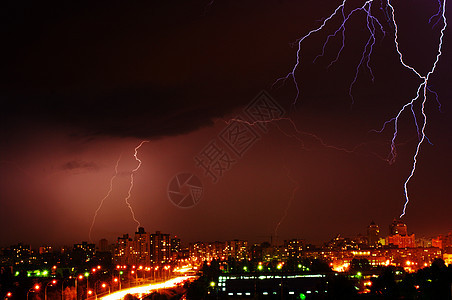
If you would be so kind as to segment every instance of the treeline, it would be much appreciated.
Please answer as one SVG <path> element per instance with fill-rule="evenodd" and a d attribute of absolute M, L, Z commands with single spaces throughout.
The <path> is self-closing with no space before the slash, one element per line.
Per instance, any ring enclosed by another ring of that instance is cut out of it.
<path fill-rule="evenodd" d="M 353 275 L 358 270 L 367 270 L 371 268 L 365 261 L 354 261 L 351 267 L 353 270 L 349 273 L 341 273 L 331 276 L 328 281 L 328 292 L 324 295 L 313 295 L 306 299 L 317 299 L 321 300 L 325 299 L 352 300 L 356 299 L 377 300 L 383 299 L 406 300 L 452 300 L 451 292 L 452 288 L 452 265 L 446 266 L 442 259 L 436 259 L 431 266 L 419 270 L 415 273 L 405 273 L 399 268 L 389 266 L 378 269 L 378 276 L 370 278 L 370 292 L 366 294 L 358 294 L 356 286 L 360 284 L 360 279 Z M 187 286 L 186 298 L 189 300 L 210 299 L 222 299 L 222 295 L 217 293 L 217 289 L 213 286 L 212 282 L 218 282 L 218 278 L 222 273 L 218 262 L 214 261 L 209 264 L 204 264 L 201 277 Z M 309 266 L 316 271 L 324 272 L 326 264 L 314 259 L 312 262 L 305 261 L 304 264 Z M 244 267 L 239 263 L 235 262 L 230 269 L 240 270 Z M 291 266 L 286 269 L 294 270 L 299 267 Z"/>

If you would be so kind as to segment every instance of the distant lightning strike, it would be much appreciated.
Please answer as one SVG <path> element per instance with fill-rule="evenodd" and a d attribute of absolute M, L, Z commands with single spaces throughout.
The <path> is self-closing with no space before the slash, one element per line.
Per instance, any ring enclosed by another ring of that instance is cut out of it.
<path fill-rule="evenodd" d="M 138 160 L 138 164 L 136 168 L 131 171 L 130 178 L 130 184 L 127 197 L 126 196 L 125 201 L 132 215 L 133 220 L 137 223 L 137 231 L 141 224 L 138 220 L 137 220 L 133 209 L 129 201 L 131 197 L 132 190 L 134 186 L 134 174 L 140 169 L 142 162 L 138 157 L 138 151 L 144 143 L 150 142 L 146 140 L 144 140 L 135 148 L 134 157 L 137 162 Z"/>
<path fill-rule="evenodd" d="M 140 143 L 134 150 L 134 158 L 138 163 L 137 167 L 130 172 L 130 183 L 127 196 L 125 199 L 125 202 L 131 213 L 133 219 L 137 224 L 137 230 L 141 224 L 136 218 L 134 211 L 129 201 L 132 195 L 132 191 L 134 184 L 134 174 L 140 169 L 142 162 L 138 157 L 138 151 L 144 143 L 150 142 L 145 140 Z M 89 240 L 92 241 L 92 232 L 97 216 L 103 205 L 105 200 L 110 196 L 113 190 L 113 181 L 117 178 L 118 174 L 118 170 L 119 164 L 122 156 L 121 154 L 116 163 L 115 168 L 115 174 L 111 177 L 110 182 L 109 189 L 105 196 L 101 200 L 99 205 L 94 214 L 93 220 L 90 227 L 89 234 Z"/>
<path fill-rule="evenodd" d="M 102 198 L 98 207 L 95 212 L 90 228 L 89 233 L 89 239 L 91 243 L 92 241 L 92 232 L 98 213 L 102 207 L 105 200 L 111 195 L 113 188 L 113 182 L 116 178 L 118 174 L 118 169 L 119 163 L 121 159 L 121 155 L 120 155 L 116 163 L 115 168 L 115 172 L 113 176 L 111 177 L 110 182 L 110 186 L 108 191 L 106 195 Z"/>
<path fill-rule="evenodd" d="M 447 26 L 446 11 L 446 0 L 438 0 L 439 7 L 438 12 L 429 19 L 429 24 L 436 20 L 432 27 L 435 27 L 442 19 L 443 25 L 441 30 L 436 58 L 431 69 L 426 75 L 422 75 L 416 68 L 406 63 L 399 45 L 399 37 L 398 26 L 395 16 L 395 9 L 389 0 L 381 0 L 379 10 L 383 12 L 387 22 L 394 28 L 394 41 L 399 60 L 403 67 L 411 71 L 421 80 L 415 96 L 399 110 L 395 117 L 384 123 L 382 129 L 376 132 L 382 132 L 388 124 L 394 122 L 394 133 L 391 142 L 390 153 L 387 160 L 390 164 L 394 163 L 397 155 L 396 150 L 396 141 L 398 133 L 398 129 L 399 119 L 403 112 L 409 107 L 413 116 L 418 135 L 418 141 L 413 159 L 413 163 L 411 171 L 404 184 L 405 203 L 400 218 L 404 216 L 406 212 L 406 208 L 409 202 L 408 189 L 408 184 L 414 175 L 420 151 L 421 145 L 426 141 L 430 143 L 425 133 L 427 122 L 427 116 L 425 112 L 425 106 L 427 99 L 427 92 L 433 93 L 436 97 L 440 110 L 441 106 L 438 100 L 438 95 L 428 87 L 430 77 L 435 71 L 442 53 L 443 37 Z M 342 32 L 342 45 L 335 58 L 327 67 L 331 67 L 339 58 L 345 46 L 345 35 L 346 25 L 352 15 L 358 12 L 364 12 L 366 16 L 366 24 L 369 37 L 362 53 L 361 58 L 356 68 L 355 74 L 349 88 L 349 93 L 353 105 L 354 100 L 352 91 L 359 75 L 359 71 L 363 66 L 367 69 L 371 77 L 372 83 L 374 80 L 374 75 L 370 66 L 370 62 L 373 48 L 375 44 L 377 31 L 380 31 L 385 37 L 386 35 L 384 28 L 377 18 L 372 13 L 372 6 L 375 1 L 371 0 L 365 1 L 363 5 L 353 9 L 346 15 L 345 8 L 348 0 L 343 0 L 341 4 L 335 9 L 331 15 L 324 19 L 320 26 L 310 31 L 296 41 L 297 45 L 296 60 L 292 69 L 287 75 L 276 80 L 274 85 L 281 81 L 283 83 L 290 79 L 294 82 L 296 94 L 293 104 L 296 104 L 300 95 L 300 88 L 295 74 L 301 63 L 301 57 L 302 43 L 312 35 L 324 29 L 328 22 L 329 22 L 338 15 L 342 15 L 342 21 L 337 29 L 327 37 L 323 45 L 321 53 L 314 59 L 314 63 L 319 58 L 324 56 L 325 49 L 330 39 Z M 413 107 L 414 101 L 422 99 L 420 112 L 422 116 L 422 122 L 420 127 Z"/>
<path fill-rule="evenodd" d="M 300 187 L 300 184 L 295 180 L 294 180 L 290 174 L 290 170 L 285 166 L 284 167 L 287 173 L 287 176 L 291 182 L 295 185 L 294 189 L 293 189 L 290 197 L 286 207 L 283 214 L 281 218 L 275 227 L 274 231 L 274 235 L 276 239 L 278 236 L 278 231 L 280 226 L 287 216 L 289 210 L 294 200 L 296 194 Z"/>

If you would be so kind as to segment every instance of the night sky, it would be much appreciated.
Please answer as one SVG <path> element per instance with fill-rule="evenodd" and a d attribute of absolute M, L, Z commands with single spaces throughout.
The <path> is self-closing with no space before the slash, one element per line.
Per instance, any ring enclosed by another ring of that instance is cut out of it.
<path fill-rule="evenodd" d="M 183 241 L 245 239 L 258 242 L 270 239 L 277 229 L 278 239 L 303 238 L 316 244 L 340 234 L 350 237 L 363 232 L 372 220 L 379 224 L 383 235 L 387 235 L 389 223 L 401 213 L 404 202 L 403 184 L 410 172 L 418 138 L 411 110 L 407 110 L 400 118 L 396 163 L 386 162 L 394 127 L 392 123 L 380 134 L 370 131 L 379 128 L 414 97 L 420 80 L 400 64 L 394 43 L 394 27 L 386 21 L 379 2 L 375 1 L 375 14 L 381 21 L 387 36 L 378 31 L 370 64 L 376 79 L 372 82 L 368 69 L 362 67 L 353 90 L 353 106 L 348 91 L 368 37 L 365 14 L 361 12 L 351 18 L 346 29 L 346 45 L 337 63 L 328 68 L 341 46 L 340 34 L 329 42 L 323 57 L 313 61 L 322 51 L 323 41 L 339 27 L 340 18 L 333 18 L 324 29 L 302 42 L 302 62 L 296 72 L 301 95 L 294 106 L 296 90 L 292 81 L 272 86 L 275 80 L 291 71 L 296 60 L 296 40 L 319 25 L 343 1 L 248 0 L 196 1 L 58 1 L 5 0 L 0 3 L 1 64 L 0 108 L 0 247 L 23 241 L 37 247 L 42 244 L 63 245 L 87 240 L 94 213 L 109 187 L 117 159 L 121 157 L 112 192 L 100 210 L 92 234 L 94 243 L 105 237 L 111 242 L 124 233 L 132 234 L 137 227 L 124 201 L 130 184 L 130 173 L 137 165 L 133 149 L 147 139 L 137 154 L 143 164 L 134 174 L 134 185 L 130 202 L 139 221 L 150 233 L 157 230 L 179 236 Z M 439 95 L 441 110 L 431 92 L 425 108 L 428 118 L 426 133 L 432 144 L 423 143 L 415 175 L 409 185 L 411 200 L 403 220 L 417 236 L 433 236 L 451 231 L 452 118 L 452 37 L 449 26 L 444 35 L 443 54 L 428 85 Z M 230 119 L 243 114 L 244 109 L 262 90 L 266 90 L 298 128 L 298 133 L 287 119 L 267 124 L 267 133 L 254 126 L 260 137 L 214 184 L 193 159 L 225 130 Z M 405 61 L 425 75 L 435 59 L 442 20 L 435 27 L 428 19 L 438 11 L 437 0 L 393 1 L 399 28 L 399 42 Z M 167 195 L 168 184 L 175 175 L 182 172 L 196 174 L 205 188 L 200 202 L 192 208 L 181 209 L 171 203 Z M 348 10 L 365 2 L 352 0 L 347 6 Z M 422 122 L 417 101 L 414 107 L 418 121 Z M 445 13 L 452 18 L 452 5 L 448 2 Z"/>

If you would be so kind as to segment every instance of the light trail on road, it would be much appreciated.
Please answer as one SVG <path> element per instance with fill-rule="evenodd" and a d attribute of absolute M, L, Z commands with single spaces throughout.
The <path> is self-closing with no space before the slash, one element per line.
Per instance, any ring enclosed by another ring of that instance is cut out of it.
<path fill-rule="evenodd" d="M 173 288 L 185 281 L 194 279 L 198 276 L 184 276 L 180 277 L 174 278 L 165 282 L 157 283 L 125 289 L 121 290 L 100 298 L 98 299 L 107 300 L 120 300 L 124 298 L 127 294 L 138 295 L 141 297 L 145 295 L 149 294 L 153 291 L 160 289 Z"/>

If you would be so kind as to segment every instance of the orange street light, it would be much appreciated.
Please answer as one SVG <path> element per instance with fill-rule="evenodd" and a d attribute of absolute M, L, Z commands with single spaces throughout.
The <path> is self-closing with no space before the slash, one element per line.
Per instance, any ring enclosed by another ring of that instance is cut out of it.
<path fill-rule="evenodd" d="M 110 285 L 105 284 L 107 283 L 102 283 L 101 287 L 104 289 L 108 287 L 108 292 L 110 295 L 111 291 Z"/>
<path fill-rule="evenodd" d="M 37 284 L 32 287 L 34 288 L 29 289 L 27 293 L 27 300 L 29 299 L 29 293 L 32 292 L 39 292 L 40 288 L 40 285 Z"/>
<path fill-rule="evenodd" d="M 55 285 L 57 282 L 57 280 L 53 279 L 55 280 L 53 280 L 50 282 L 46 284 L 45 288 L 44 297 L 45 295 L 45 300 L 47 300 L 47 287 L 50 285 Z"/>

